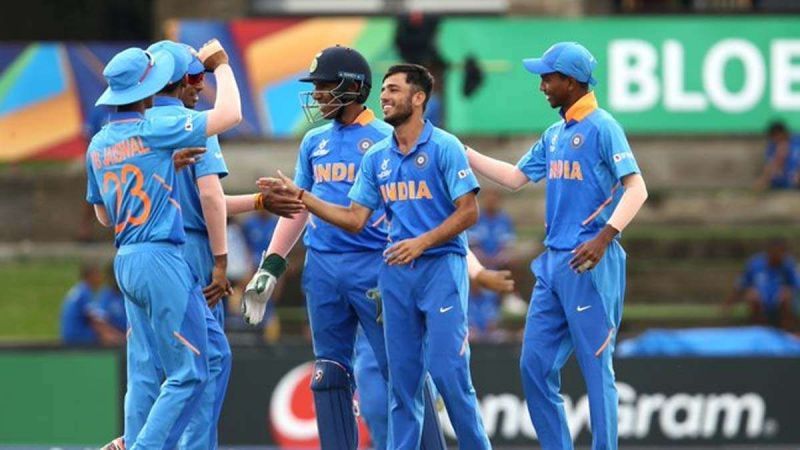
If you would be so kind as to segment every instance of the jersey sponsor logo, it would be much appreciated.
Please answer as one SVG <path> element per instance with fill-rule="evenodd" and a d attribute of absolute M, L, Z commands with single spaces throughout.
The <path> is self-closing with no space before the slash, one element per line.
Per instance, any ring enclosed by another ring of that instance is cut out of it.
<path fill-rule="evenodd" d="M 313 158 L 315 157 L 319 157 L 327 155 L 330 151 L 327 147 L 328 140 L 326 139 L 322 139 L 315 150 L 311 153 L 311 157 Z"/>
<path fill-rule="evenodd" d="M 391 174 L 391 170 L 389 167 L 389 160 L 388 158 L 383 160 L 380 167 L 381 171 L 378 173 L 377 177 L 378 179 L 382 179 L 386 178 Z"/>
<path fill-rule="evenodd" d="M 551 152 L 555 152 L 558 139 L 558 134 L 554 134 L 551 138 L 549 145 L 549 151 Z"/>
<path fill-rule="evenodd" d="M 618 164 L 622 162 L 623 160 L 628 159 L 634 159 L 633 153 L 629 152 L 623 152 L 621 153 L 614 153 L 613 158 L 614 162 Z"/>
<path fill-rule="evenodd" d="M 361 153 L 365 152 L 373 145 L 373 141 L 367 138 L 363 139 L 358 142 L 358 148 Z"/>
<path fill-rule="evenodd" d="M 350 183 L 354 182 L 356 174 L 356 165 L 352 163 L 347 164 L 345 163 L 338 162 L 336 163 L 314 164 L 314 177 L 316 183 L 337 182 L 346 181 Z"/>
<path fill-rule="evenodd" d="M 400 201 L 412 200 L 433 199 L 432 195 L 425 179 L 418 182 L 411 180 L 407 181 L 392 182 L 380 186 L 380 190 L 385 203 Z"/>
<path fill-rule="evenodd" d="M 184 130 L 188 132 L 193 130 L 193 119 L 192 115 L 187 115 L 186 120 L 184 126 Z"/>
<path fill-rule="evenodd" d="M 561 179 L 583 181 L 583 176 L 580 163 L 579 161 L 561 160 L 550 161 L 550 168 L 548 176 L 548 179 Z"/>
<path fill-rule="evenodd" d="M 570 138 L 570 143 L 573 149 L 577 149 L 581 147 L 582 146 L 584 142 L 584 138 L 582 134 L 578 133 L 577 133 Z"/>
<path fill-rule="evenodd" d="M 95 169 L 99 169 L 103 166 L 107 166 L 119 164 L 138 155 L 145 154 L 150 152 L 150 148 L 144 145 L 141 137 L 134 137 L 118 142 L 111 146 L 103 149 L 103 157 L 101 165 L 99 157 L 92 156 L 92 161 Z"/>
<path fill-rule="evenodd" d="M 309 387 L 312 378 L 316 376 L 313 363 L 307 362 L 292 369 L 280 379 L 273 390 L 269 406 L 269 418 L 268 422 L 273 439 L 279 448 L 320 448 L 320 443 L 315 413 L 313 395 Z M 363 449 L 369 448 L 370 439 L 368 430 L 362 418 L 358 417 L 358 428 L 359 444 L 358 448 Z"/>
<path fill-rule="evenodd" d="M 417 168 L 422 169 L 423 169 L 428 166 L 427 165 L 429 160 L 428 154 L 424 152 L 421 152 L 415 157 L 414 162 Z"/>
<path fill-rule="evenodd" d="M 472 172 L 472 169 L 470 168 L 466 169 L 459 170 L 457 174 L 459 179 L 463 179 L 468 177 Z"/>

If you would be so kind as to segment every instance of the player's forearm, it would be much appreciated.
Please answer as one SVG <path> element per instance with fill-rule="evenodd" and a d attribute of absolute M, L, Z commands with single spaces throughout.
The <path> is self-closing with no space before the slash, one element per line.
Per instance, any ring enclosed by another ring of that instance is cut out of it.
<path fill-rule="evenodd" d="M 210 136 L 218 134 L 232 128 L 242 120 L 241 103 L 238 87 L 231 67 L 227 64 L 220 64 L 214 71 L 217 84 L 217 93 L 214 108 L 208 112 L 208 119 L 206 135 Z"/>
<path fill-rule="evenodd" d="M 493 182 L 510 190 L 515 191 L 520 189 L 528 183 L 529 179 L 521 170 L 514 165 L 482 154 L 467 146 L 467 155 L 470 165 L 475 172 L 487 178 Z"/>
<path fill-rule="evenodd" d="M 111 227 L 111 221 L 103 205 L 95 204 L 94 209 L 96 217 L 99 223 L 105 227 Z"/>
<path fill-rule="evenodd" d="M 646 200 L 648 196 L 646 185 L 643 178 L 638 174 L 627 175 L 623 181 L 625 190 L 619 202 L 607 223 L 619 232 L 623 231 L 636 215 Z"/>
<path fill-rule="evenodd" d="M 257 209 L 256 202 L 259 200 L 255 197 L 259 194 L 245 194 L 243 195 L 226 195 L 225 198 L 227 213 L 230 217 L 231 216 L 253 211 Z"/>
<path fill-rule="evenodd" d="M 474 194 L 467 194 L 466 198 L 459 199 L 456 210 L 444 221 L 438 226 L 420 236 L 426 241 L 426 248 L 431 248 L 442 244 L 452 239 L 476 223 L 479 215 L 477 201 Z"/>
<path fill-rule="evenodd" d="M 470 280 L 474 280 L 480 272 L 484 267 L 473 252 L 472 250 L 468 249 L 466 257 L 467 261 L 467 268 Z"/>
<path fill-rule="evenodd" d="M 201 178 L 197 181 L 199 189 L 201 206 L 209 238 L 209 242 L 211 249 L 213 255 L 227 255 L 227 222 L 226 199 L 218 176 L 214 175 L 210 175 Z"/>
<path fill-rule="evenodd" d="M 277 254 L 285 259 L 288 255 L 304 231 L 308 218 L 308 211 L 303 211 L 290 219 L 282 217 L 279 219 L 272 237 L 266 252 L 268 255 L 273 253 Z"/>
<path fill-rule="evenodd" d="M 309 211 L 323 220 L 352 233 L 357 233 L 361 231 L 365 225 L 369 216 L 362 217 L 354 211 L 353 206 L 347 207 L 327 202 L 317 197 L 310 192 L 305 191 L 303 195 L 302 200 Z"/>

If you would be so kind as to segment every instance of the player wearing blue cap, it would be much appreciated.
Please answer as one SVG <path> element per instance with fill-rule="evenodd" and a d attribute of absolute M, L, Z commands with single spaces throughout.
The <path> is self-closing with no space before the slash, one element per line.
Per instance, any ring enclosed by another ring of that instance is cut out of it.
<path fill-rule="evenodd" d="M 381 102 L 386 122 L 394 126 L 393 136 L 380 141 L 363 157 L 356 180 L 348 195 L 351 201 L 348 207 L 323 201 L 314 193 L 298 187 L 288 178 L 281 177 L 289 190 L 297 193 L 311 212 L 324 220 L 352 232 L 358 232 L 366 226 L 374 210 L 384 208 L 389 227 L 389 247 L 383 253 L 384 261 L 379 274 L 379 287 L 383 300 L 383 313 L 391 391 L 389 449 L 419 449 L 422 430 L 424 402 L 424 381 L 429 371 L 443 399 L 461 448 L 477 450 L 491 448 L 483 427 L 469 369 L 469 351 L 466 316 L 468 285 L 466 262 L 466 229 L 476 222 L 478 215 L 476 195 L 479 186 L 467 163 L 463 146 L 457 138 L 423 120 L 423 112 L 433 86 L 433 78 L 425 68 L 417 65 L 403 64 L 391 67 L 384 77 L 381 93 Z"/>
<path fill-rule="evenodd" d="M 306 295 L 316 361 L 314 378 L 312 382 L 320 440 L 324 450 L 355 449 L 358 443 L 355 416 L 352 406 L 354 383 L 352 361 L 357 328 L 360 323 L 377 359 L 377 364 L 384 378 L 388 377 L 383 329 L 375 320 L 378 314 L 375 302 L 368 297 L 368 292 L 377 288 L 383 249 L 387 240 L 383 211 L 379 209 L 372 214 L 369 226 L 357 234 L 351 234 L 306 214 L 300 214 L 292 220 L 280 219 L 259 270 L 248 285 L 243 302 L 245 319 L 252 324 L 260 322 L 276 281 L 286 269 L 286 257 L 309 222 L 303 241 L 308 249 L 303 274 L 303 288 Z M 309 120 L 332 119 L 331 123 L 312 129 L 303 139 L 297 161 L 295 178 L 296 184 L 335 204 L 348 204 L 347 194 L 352 186 L 363 155 L 372 145 L 390 135 L 393 129 L 363 106 L 369 95 L 372 79 L 368 63 L 355 49 L 334 45 L 315 56 L 304 82 L 312 82 L 315 90 L 302 94 L 303 110 Z M 431 391 L 427 389 L 429 410 L 425 423 L 428 439 L 422 443 L 425 450 L 444 449 L 443 435 L 434 410 Z"/>
<path fill-rule="evenodd" d="M 543 450 L 573 449 L 572 442 L 560 393 L 560 369 L 574 350 L 588 390 L 594 450 L 617 449 L 617 398 L 612 360 L 616 334 L 620 324 L 625 284 L 625 253 L 618 241 L 619 234 L 631 221 L 647 198 L 646 187 L 622 128 L 609 113 L 599 108 L 590 86 L 596 83 L 592 73 L 597 61 L 583 46 L 571 41 L 552 45 L 541 58 L 523 60 L 526 69 L 541 76 L 540 88 L 552 108 L 559 108 L 562 119 L 550 126 L 515 166 L 483 155 L 471 149 L 467 151 L 471 166 L 479 173 L 499 184 L 513 190 L 546 177 L 546 251 L 531 263 L 536 279 L 526 323 L 521 360 L 521 373 L 531 418 Z"/>
<path fill-rule="evenodd" d="M 111 105 L 117 108 L 110 121 L 91 139 L 86 159 L 88 176 L 87 199 L 94 207 L 98 219 L 103 225 L 113 227 L 118 251 L 114 265 L 117 280 L 126 300 L 126 310 L 131 326 L 128 342 L 128 390 L 125 404 L 126 418 L 137 414 L 146 418 L 134 435 L 126 430 L 125 439 L 116 439 L 108 448 L 169 448 L 175 447 L 203 393 L 208 378 L 206 325 L 202 292 L 180 249 L 185 239 L 172 154 L 179 148 L 203 146 L 207 137 L 232 128 L 241 120 L 241 110 L 237 86 L 224 51 L 217 41 L 212 41 L 200 50 L 206 68 L 216 73 L 219 89 L 214 109 L 206 113 L 194 113 L 152 118 L 144 116 L 145 109 L 152 104 L 152 96 L 164 88 L 172 78 L 176 63 L 168 52 L 146 52 L 140 49 L 130 48 L 114 56 L 102 72 L 110 85 L 97 101 L 97 105 Z M 157 385 L 156 397 L 144 398 L 139 391 L 141 383 L 131 382 L 139 377 Z M 159 368 L 166 377 L 162 384 L 158 375 Z"/>

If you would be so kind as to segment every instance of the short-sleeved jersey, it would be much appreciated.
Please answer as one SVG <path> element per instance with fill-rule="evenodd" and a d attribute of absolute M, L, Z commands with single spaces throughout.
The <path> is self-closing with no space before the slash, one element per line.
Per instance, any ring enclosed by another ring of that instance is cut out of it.
<path fill-rule="evenodd" d="M 87 177 L 87 201 L 92 204 L 103 204 L 114 227 L 116 246 L 146 242 L 166 242 L 182 244 L 185 238 L 172 155 L 174 150 L 205 145 L 207 118 L 207 113 L 188 111 L 180 115 L 149 118 L 135 112 L 113 113 L 109 122 L 92 138 L 86 156 Z"/>
<path fill-rule="evenodd" d="M 124 296 L 120 291 L 112 287 L 108 286 L 100 291 L 97 295 L 96 306 L 95 310 L 98 316 L 107 322 L 121 332 L 125 332 L 127 328 L 127 320 L 124 302 Z"/>
<path fill-rule="evenodd" d="M 788 144 L 788 153 L 784 162 L 782 169 L 776 173 L 770 181 L 771 188 L 791 188 L 796 186 L 796 181 L 795 179 L 800 171 L 800 136 L 794 135 L 790 137 Z M 777 155 L 777 145 L 773 142 L 769 142 L 766 148 L 765 155 L 765 160 L 766 164 L 772 164 Z"/>
<path fill-rule="evenodd" d="M 426 121 L 422 132 L 415 146 L 405 154 L 400 151 L 396 139 L 392 136 L 378 143 L 364 156 L 356 182 L 349 194 L 350 200 L 374 210 L 384 207 L 389 225 L 389 241 L 396 242 L 418 236 L 438 226 L 456 210 L 454 202 L 463 195 L 480 190 L 478 182 L 469 166 L 463 144 L 457 138 Z M 426 250 L 423 255 L 435 255 L 447 253 L 466 254 L 467 242 L 466 232 L 462 232 L 447 242 Z"/>
<path fill-rule="evenodd" d="M 227 167 L 219 144 L 218 137 L 215 135 L 207 138 L 205 144 L 206 152 L 198 158 L 196 163 L 188 166 L 177 173 L 177 185 L 185 229 L 201 232 L 206 232 L 206 223 L 203 215 L 197 180 L 207 175 L 217 175 L 220 179 L 225 177 L 228 173 Z M 178 98 L 163 96 L 155 96 L 154 101 L 154 107 L 146 110 L 146 118 L 181 115 L 194 112 L 184 106 Z"/>
<path fill-rule="evenodd" d="M 561 250 L 570 250 L 593 237 L 603 228 L 620 199 L 624 190 L 621 183 L 623 177 L 640 171 L 623 130 L 616 120 L 607 112 L 598 107 L 594 94 L 590 92 L 573 105 L 562 120 L 549 127 L 529 151 L 518 162 L 517 167 L 531 180 L 535 182 L 547 176 L 546 191 L 546 235 L 544 243 L 546 247 Z"/>
<path fill-rule="evenodd" d="M 82 281 L 71 288 L 64 300 L 61 311 L 61 337 L 64 344 L 71 345 L 86 345 L 98 343 L 99 339 L 91 324 L 91 317 L 95 314 L 93 302 L 94 294 L 89 285 Z"/>
<path fill-rule="evenodd" d="M 745 270 L 740 277 L 738 281 L 738 288 L 743 289 L 753 288 L 757 290 L 763 301 L 767 306 L 776 306 L 778 300 L 777 295 L 783 287 L 790 288 L 796 291 L 800 286 L 796 265 L 795 261 L 790 257 L 786 257 L 779 266 L 773 267 L 769 265 L 766 253 L 759 253 L 751 258 L 747 263 Z"/>
<path fill-rule="evenodd" d="M 482 212 L 477 223 L 468 230 L 469 246 L 479 248 L 482 252 L 490 256 L 495 256 L 506 247 L 513 243 L 516 238 L 513 222 L 509 214 L 504 211 L 498 211 L 497 214 L 491 215 Z"/>
<path fill-rule="evenodd" d="M 311 192 L 325 201 L 345 206 L 349 205 L 348 193 L 354 182 L 358 168 L 365 153 L 377 142 L 391 135 L 393 128 L 384 122 L 377 119 L 371 110 L 365 109 L 353 123 L 345 125 L 336 121 L 311 130 L 304 136 L 300 148 L 295 171 L 295 183 L 300 187 Z M 325 252 L 347 252 L 380 250 L 384 248 L 387 238 L 382 208 L 375 208 L 367 225 L 359 234 L 354 234 L 311 216 L 304 238 L 306 247 Z"/>

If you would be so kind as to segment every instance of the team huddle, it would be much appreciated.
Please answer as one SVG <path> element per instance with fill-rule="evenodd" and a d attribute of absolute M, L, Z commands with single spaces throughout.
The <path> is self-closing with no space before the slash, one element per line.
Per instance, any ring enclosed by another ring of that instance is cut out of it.
<path fill-rule="evenodd" d="M 163 40 L 144 50 L 132 47 L 114 56 L 103 71 L 109 86 L 96 103 L 117 107 L 110 120 L 91 140 L 86 158 L 88 176 L 87 197 L 102 224 L 114 229 L 117 252 L 114 267 L 129 319 L 124 435 L 107 444 L 106 449 L 217 449 L 217 427 L 231 370 L 231 350 L 222 328 L 224 311 L 219 300 L 231 291 L 227 277 L 226 216 L 264 208 L 281 216 L 270 244 L 244 294 L 241 311 L 248 324 L 260 324 L 275 286 L 287 267 L 286 257 L 302 234 L 307 251 L 302 282 L 308 310 L 315 361 L 311 384 L 321 445 L 324 450 L 356 450 L 358 443 L 355 391 L 376 449 L 446 449 L 436 405 L 441 397 L 461 449 L 490 449 L 471 376 L 467 318 L 469 281 L 500 292 L 514 289 L 508 273 L 484 269 L 468 249 L 465 231 L 479 219 L 475 172 L 513 191 L 547 176 L 546 251 L 531 265 L 537 279 L 528 313 L 521 359 L 521 373 L 531 419 L 543 450 L 573 448 L 560 394 L 560 369 L 574 350 L 588 386 L 594 449 L 617 449 L 617 396 L 611 359 L 621 316 L 625 282 L 625 254 L 617 239 L 647 198 L 646 188 L 621 126 L 598 105 L 591 89 L 595 59 L 579 43 L 557 43 L 540 58 L 523 60 L 526 69 L 541 76 L 540 90 L 561 115 L 515 166 L 483 155 L 423 118 L 435 81 L 426 68 L 411 64 L 395 64 L 383 76 L 379 94 L 383 120 L 366 106 L 373 80 L 369 64 L 356 50 L 336 45 L 315 55 L 304 81 L 314 86 L 300 98 L 308 120 L 329 122 L 307 132 L 301 142 L 293 179 L 281 173 L 257 180 L 259 192 L 249 195 L 225 195 L 219 180 L 228 173 L 216 135 L 238 125 L 242 115 L 238 88 L 224 48 L 214 39 L 197 51 L 184 44 Z M 218 86 L 213 109 L 194 111 L 205 72 L 213 72 Z"/>

